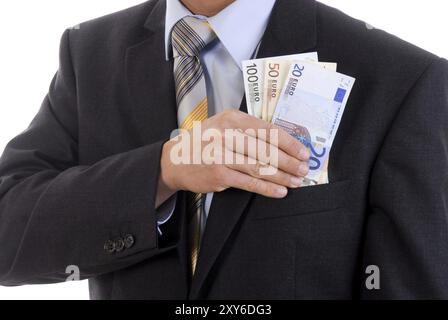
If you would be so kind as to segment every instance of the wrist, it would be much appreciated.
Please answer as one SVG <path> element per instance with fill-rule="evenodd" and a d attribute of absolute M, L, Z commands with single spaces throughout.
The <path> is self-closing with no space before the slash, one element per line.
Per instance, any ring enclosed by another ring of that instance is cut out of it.
<path fill-rule="evenodd" d="M 156 197 L 156 201 L 155 206 L 157 210 L 160 206 L 164 203 L 173 195 L 178 191 L 176 187 L 171 183 L 170 174 L 172 170 L 172 166 L 170 166 L 169 157 L 169 146 L 166 145 L 170 142 L 166 142 L 162 148 L 162 151 L 160 163 L 160 171 L 158 183 L 158 187 Z"/>
<path fill-rule="evenodd" d="M 174 170 L 172 162 L 170 160 L 170 155 L 172 144 L 170 140 L 163 145 L 162 150 L 160 165 L 159 188 L 161 187 L 172 194 L 176 193 L 179 189 L 176 184 L 175 174 L 173 172 Z"/>

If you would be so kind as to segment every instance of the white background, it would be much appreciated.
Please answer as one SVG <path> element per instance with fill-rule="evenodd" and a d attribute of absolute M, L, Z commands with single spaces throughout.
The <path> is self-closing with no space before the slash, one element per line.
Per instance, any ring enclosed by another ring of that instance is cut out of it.
<path fill-rule="evenodd" d="M 80 22 L 104 15 L 142 2 L 142 0 L 24 0 L 20 1 L 0 1 L 0 153 L 9 140 L 25 129 L 37 111 L 58 65 L 59 40 L 65 28 L 76 25 Z M 446 16 L 446 0 L 411 1 L 407 0 L 326 0 L 322 2 L 338 8 L 355 17 L 368 22 L 378 28 L 383 29 L 438 55 L 448 58 L 448 43 L 446 39 L 448 28 L 448 20 Z M 88 290 L 86 282 L 44 286 L 30 286 L 15 288 L 0 287 L 0 300 L 5 299 L 88 299 Z"/>

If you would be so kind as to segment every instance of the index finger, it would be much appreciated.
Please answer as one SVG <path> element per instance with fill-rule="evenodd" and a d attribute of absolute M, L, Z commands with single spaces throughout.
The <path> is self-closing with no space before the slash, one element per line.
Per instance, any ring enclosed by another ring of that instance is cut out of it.
<path fill-rule="evenodd" d="M 271 144 L 276 146 L 283 151 L 291 156 L 303 161 L 308 161 L 310 157 L 310 152 L 306 146 L 279 127 L 273 124 L 241 112 L 240 116 L 241 118 L 237 125 L 248 135 L 254 136 Z M 272 139 L 271 130 L 277 130 L 278 134 L 276 139 Z M 259 129 L 265 129 L 266 135 L 260 134 Z"/>
<path fill-rule="evenodd" d="M 300 160 L 304 161 L 308 161 L 311 155 L 309 149 L 303 144 L 298 140 L 281 128 L 273 124 L 270 124 L 271 128 L 278 130 L 278 146 L 281 150 L 290 155 Z"/>

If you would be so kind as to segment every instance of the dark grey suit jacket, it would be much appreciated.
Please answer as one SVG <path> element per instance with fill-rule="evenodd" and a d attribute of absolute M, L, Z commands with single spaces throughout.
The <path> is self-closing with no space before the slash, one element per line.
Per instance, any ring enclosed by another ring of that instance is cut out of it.
<path fill-rule="evenodd" d="M 233 189 L 215 195 L 206 230 L 196 275 L 189 280 L 184 194 L 180 191 L 175 213 L 162 237 L 158 237 L 154 207 L 162 144 L 176 127 L 176 105 L 173 81 L 173 63 L 164 61 L 164 28 L 165 0 L 152 0 L 138 6 L 88 22 L 64 33 L 61 44 L 60 66 L 39 112 L 27 130 L 9 143 L 0 161 L 0 282 L 3 286 L 65 281 L 67 265 L 79 265 L 82 277 L 90 279 L 91 297 L 95 299 L 128 299 L 243 298 L 304 299 L 448 298 L 448 62 L 379 30 L 370 30 L 364 23 L 312 0 L 278 0 L 261 45 L 259 57 L 318 51 L 321 61 L 337 61 L 339 70 L 357 79 L 331 153 L 329 184 L 290 191 L 287 199 L 275 200 Z M 381 290 L 368 291 L 365 287 L 367 265 L 377 265 L 381 272 Z"/>

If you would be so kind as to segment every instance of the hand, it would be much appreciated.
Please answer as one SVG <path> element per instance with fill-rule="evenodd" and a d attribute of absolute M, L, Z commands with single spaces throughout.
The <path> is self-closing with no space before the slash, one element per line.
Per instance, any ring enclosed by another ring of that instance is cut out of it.
<path fill-rule="evenodd" d="M 228 110 L 214 116 L 201 123 L 201 133 L 211 129 L 220 134 L 222 147 L 214 155 L 214 159 L 221 159 L 222 164 L 210 163 L 205 162 L 202 153 L 195 155 L 202 159 L 201 164 L 176 164 L 172 162 L 173 150 L 180 143 L 174 139 L 169 141 L 164 145 L 161 158 L 161 172 L 159 182 L 158 204 L 162 203 L 173 194 L 180 190 L 186 190 L 197 193 L 221 192 L 229 188 L 236 188 L 273 198 L 282 198 L 286 196 L 289 188 L 297 188 L 301 186 L 303 179 L 309 172 L 308 160 L 311 154 L 306 147 L 287 133 L 271 124 L 242 112 L 234 110 Z M 225 133 L 225 129 L 232 129 L 238 138 L 243 138 L 243 146 L 234 143 Z M 194 158 L 193 141 L 193 135 L 191 131 L 179 138 L 190 139 L 186 144 L 191 146 L 190 160 Z M 257 150 L 268 150 L 270 155 L 277 153 L 278 157 L 275 166 L 272 165 L 272 159 L 267 158 L 266 153 L 254 152 L 253 146 L 257 146 Z M 274 129 L 278 134 L 278 141 L 270 141 Z M 261 169 L 267 169 L 275 174 L 266 175 L 260 174 Z M 209 142 L 201 141 L 201 152 Z M 267 132 L 265 137 L 258 133 L 263 131 Z M 234 159 L 230 163 L 226 163 L 226 159 Z"/>

